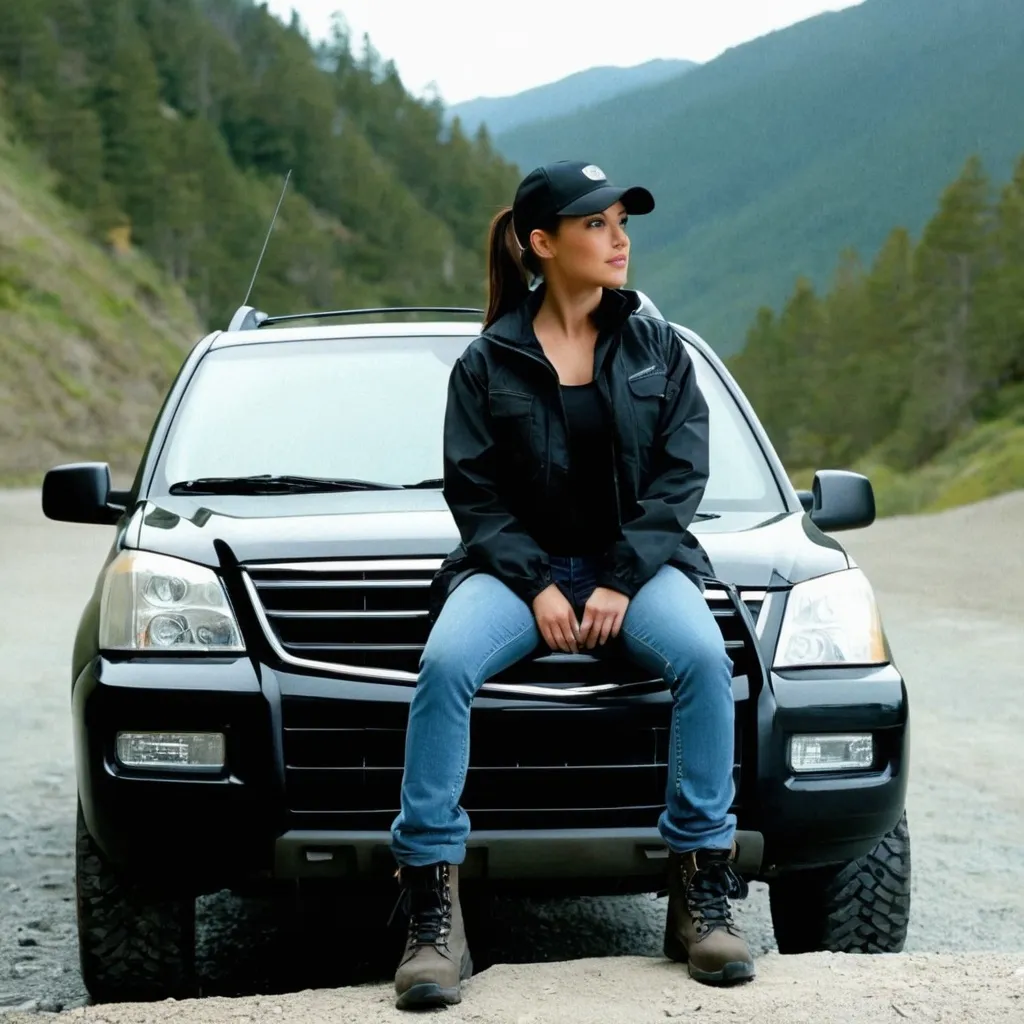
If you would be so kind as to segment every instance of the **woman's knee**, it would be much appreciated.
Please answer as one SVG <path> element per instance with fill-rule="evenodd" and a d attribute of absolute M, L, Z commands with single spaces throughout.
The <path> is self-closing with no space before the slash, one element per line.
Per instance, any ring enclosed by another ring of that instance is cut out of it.
<path fill-rule="evenodd" d="M 700 589 L 689 576 L 676 568 L 667 566 L 663 568 L 658 578 L 665 591 L 662 597 L 669 598 L 660 607 L 677 609 L 669 623 L 665 624 L 666 639 L 673 649 L 673 663 L 680 671 L 705 677 L 731 679 L 732 665 L 721 630 Z M 665 614 L 659 608 L 659 615 Z"/>
<path fill-rule="evenodd" d="M 428 638 L 420 659 L 418 687 L 447 696 L 459 696 L 469 701 L 487 675 L 510 658 L 518 657 L 520 648 L 528 644 L 529 630 L 535 627 L 529 609 L 499 581 L 482 573 L 465 581 L 453 592 Z"/>
<path fill-rule="evenodd" d="M 429 639 L 420 657 L 417 689 L 425 691 L 433 698 L 442 697 L 453 698 L 457 696 L 470 702 L 475 691 L 474 679 L 476 674 L 476 666 L 467 658 L 464 650 L 442 642 L 431 643 Z"/>
<path fill-rule="evenodd" d="M 678 650 L 672 660 L 677 682 L 687 680 L 713 685 L 724 683 L 731 685 L 732 669 L 732 660 L 729 655 L 723 638 L 718 634 L 705 636 L 693 639 Z"/>

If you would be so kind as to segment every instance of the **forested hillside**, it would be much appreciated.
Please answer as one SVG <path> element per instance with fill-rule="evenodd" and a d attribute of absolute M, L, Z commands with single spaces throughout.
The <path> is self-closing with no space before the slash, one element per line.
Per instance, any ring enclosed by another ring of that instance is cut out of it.
<path fill-rule="evenodd" d="M 54 176 L 38 154 L 12 140 L 9 124 L 0 117 L 0 484 L 37 482 L 46 469 L 59 462 L 97 459 L 110 462 L 120 484 L 128 483 L 169 380 L 203 329 L 183 290 L 139 251 L 111 253 L 87 238 L 82 229 L 87 218 L 53 195 Z"/>
<path fill-rule="evenodd" d="M 843 254 L 829 289 L 819 290 L 802 278 L 779 314 L 763 307 L 749 331 L 744 351 L 730 360 L 731 367 L 771 435 L 786 465 L 796 469 L 855 465 L 866 470 L 878 481 L 883 512 L 909 512 L 958 504 L 1024 486 L 1024 154 L 1009 182 L 991 182 L 980 159 L 970 158 L 958 179 L 947 187 L 934 214 L 916 242 L 903 227 L 893 230 L 876 258 L 865 267 L 853 250 Z"/>
<path fill-rule="evenodd" d="M 243 299 L 287 170 L 294 170 L 290 192 L 252 300 L 270 311 L 375 303 L 484 301 L 486 226 L 497 205 L 507 200 L 517 181 L 516 171 L 493 151 L 485 130 L 468 137 L 456 126 L 445 126 L 441 105 L 407 95 L 396 72 L 367 42 L 355 46 L 340 27 L 331 42 L 314 50 L 297 24 L 285 26 L 249 0 L 0 0 L 0 102 L 23 138 L 36 147 L 58 175 L 58 195 L 85 212 L 92 237 L 118 247 L 137 245 L 187 291 L 205 324 L 221 326 Z"/>
<path fill-rule="evenodd" d="M 1024 3 L 1020 0 L 866 0 L 862 5 L 820 16 L 745 44 L 668 82 L 631 92 L 567 117 L 530 124 L 495 137 L 503 153 L 524 166 L 566 156 L 595 160 L 614 178 L 649 184 L 659 202 L 655 214 L 633 222 L 635 280 L 667 314 L 696 329 L 723 354 L 738 350 L 751 317 L 762 303 L 781 304 L 800 273 L 824 287 L 837 252 L 847 244 L 873 258 L 894 224 L 919 233 L 943 190 L 972 152 L 981 156 L 992 174 L 1006 178 L 1024 141 Z"/>

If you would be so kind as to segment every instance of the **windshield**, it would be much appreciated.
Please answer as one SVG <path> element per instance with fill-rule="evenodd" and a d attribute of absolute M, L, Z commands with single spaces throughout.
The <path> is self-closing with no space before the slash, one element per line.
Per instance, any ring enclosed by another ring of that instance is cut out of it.
<path fill-rule="evenodd" d="M 452 364 L 471 339 L 466 336 L 424 337 L 406 336 L 253 343 L 214 349 L 203 358 L 183 397 L 162 454 L 159 473 L 164 491 L 173 483 L 211 477 L 282 475 L 371 480 L 392 484 L 411 484 L 442 476 L 443 428 L 448 380 Z M 701 510 L 707 512 L 734 510 L 782 511 L 782 498 L 756 440 L 721 379 L 700 352 L 688 345 L 710 416 L 711 474 Z"/>

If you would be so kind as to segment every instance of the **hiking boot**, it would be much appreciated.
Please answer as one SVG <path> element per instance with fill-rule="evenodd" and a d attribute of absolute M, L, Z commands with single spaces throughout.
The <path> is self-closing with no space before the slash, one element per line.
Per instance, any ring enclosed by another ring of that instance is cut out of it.
<path fill-rule="evenodd" d="M 395 975 L 396 1007 L 400 1009 L 418 1009 L 455 1004 L 461 1002 L 461 982 L 472 975 L 472 963 L 465 933 L 458 891 L 458 866 L 442 863 L 423 867 L 402 866 L 396 874 L 403 891 L 396 909 L 403 904 L 409 919 L 406 946 Z"/>
<path fill-rule="evenodd" d="M 669 897 L 663 953 L 670 959 L 687 963 L 690 977 L 707 984 L 727 984 L 749 980 L 755 977 L 754 962 L 746 942 L 732 917 L 729 898 L 744 899 L 748 892 L 747 882 L 735 873 L 731 863 L 735 848 L 731 850 L 698 850 L 681 854 L 669 852 Z"/>

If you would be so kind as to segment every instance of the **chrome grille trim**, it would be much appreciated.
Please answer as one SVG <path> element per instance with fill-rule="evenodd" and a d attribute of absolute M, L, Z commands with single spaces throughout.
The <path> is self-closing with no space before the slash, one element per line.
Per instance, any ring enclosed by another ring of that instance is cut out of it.
<path fill-rule="evenodd" d="M 267 615 L 271 618 L 298 619 L 408 619 L 425 618 L 429 616 L 429 612 L 416 610 L 375 611 L 267 611 Z"/>
<path fill-rule="evenodd" d="M 334 573 L 353 573 L 383 571 L 423 571 L 436 572 L 442 565 L 444 559 L 438 558 L 400 559 L 385 559 L 275 563 L 253 563 L 247 567 L 252 570 L 262 572 L 308 572 L 320 575 Z"/>
<path fill-rule="evenodd" d="M 418 559 L 382 559 L 281 563 L 255 563 L 242 569 L 241 577 L 261 629 L 275 655 L 285 664 L 297 668 L 415 686 L 419 673 L 398 669 L 345 664 L 298 656 L 285 649 L 271 619 L 321 619 L 354 620 L 421 619 L 429 616 L 428 610 L 346 611 L 268 611 L 249 572 L 284 572 L 309 574 L 313 577 L 374 572 L 436 572 L 443 562 L 439 557 Z M 606 695 L 624 696 L 655 692 L 667 686 L 661 679 L 634 682 L 568 686 L 489 682 L 480 687 L 480 694 L 511 695 L 549 700 L 571 700 Z M 270 589 L 297 588 L 429 588 L 430 579 L 337 580 L 331 581 L 308 577 L 294 580 L 261 580 L 259 586 Z M 390 651 L 421 650 L 423 645 L 338 643 L 329 646 L 334 650 Z M 760 603 L 759 614 L 755 616 L 760 627 L 769 594 L 766 590 L 744 590 L 739 593 L 745 603 Z M 713 609 L 718 602 L 729 602 L 727 591 L 709 587 L 703 594 Z M 741 642 L 727 641 L 727 647 L 743 646 Z"/>
<path fill-rule="evenodd" d="M 286 664 L 301 668 L 306 668 L 338 674 L 352 674 L 371 679 L 400 682 L 415 685 L 418 674 L 399 670 L 379 669 L 363 666 L 349 666 L 297 657 L 292 655 L 284 648 L 271 624 L 255 585 L 248 572 L 243 571 L 241 576 L 258 621 L 269 644 L 277 657 Z"/>
<path fill-rule="evenodd" d="M 313 647 L 319 649 L 325 649 L 356 652 L 387 651 L 423 651 L 424 645 L 420 644 L 383 644 L 361 643 L 342 643 L 322 644 L 297 643 L 290 645 L 294 648 Z"/>
<path fill-rule="evenodd" d="M 353 675 L 365 678 L 415 685 L 418 679 L 417 673 L 388 669 L 376 669 L 371 667 L 346 665 L 296 657 L 283 647 L 270 623 L 255 586 L 248 573 L 242 572 L 242 579 L 261 627 L 274 653 L 281 661 L 294 667 L 312 669 L 338 675 Z M 600 684 L 592 686 L 557 688 L 537 685 L 486 683 L 481 687 L 481 692 L 530 696 L 546 699 L 558 699 L 590 697 L 604 693 L 628 694 L 646 692 L 666 685 L 660 682 L 656 686 L 647 682 L 628 684 Z"/>
<path fill-rule="evenodd" d="M 260 586 L 266 589 L 281 589 L 285 588 L 304 589 L 334 589 L 357 588 L 364 589 L 387 588 L 429 588 L 431 579 L 361 580 L 357 579 L 347 580 L 332 580 L 310 579 L 273 580 L 262 580 Z"/>
<path fill-rule="evenodd" d="M 740 593 L 744 602 L 762 602 L 766 597 L 768 591 L 762 590 L 751 590 L 741 589 Z M 725 590 L 710 588 L 706 590 L 704 595 L 706 600 L 713 600 L 728 601 L 728 596 Z"/>

